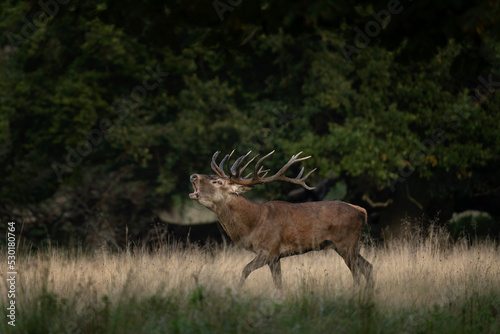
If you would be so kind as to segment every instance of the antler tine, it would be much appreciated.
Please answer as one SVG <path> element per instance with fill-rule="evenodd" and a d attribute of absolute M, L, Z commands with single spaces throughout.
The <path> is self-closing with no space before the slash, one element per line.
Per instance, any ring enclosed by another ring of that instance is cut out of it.
<path fill-rule="evenodd" d="M 225 177 L 226 175 L 223 170 L 222 166 L 225 158 L 223 160 L 219 166 L 217 166 L 216 160 L 218 156 L 220 153 L 220 151 L 216 151 L 213 156 L 212 158 L 211 167 L 214 172 L 219 176 L 221 177 Z"/>
<path fill-rule="evenodd" d="M 317 168 L 312 169 L 307 175 L 306 173 L 306 176 L 301 180 L 304 180 L 308 178 L 316 169 L 317 171 Z M 313 190 L 315 187 L 312 187 Z"/>
<path fill-rule="evenodd" d="M 260 175 L 262 173 L 266 173 L 262 176 L 265 176 L 270 170 L 271 169 L 263 170 L 264 166 L 262 166 L 259 168 L 259 172 L 258 170 L 257 175 Z"/>
<path fill-rule="evenodd" d="M 299 173 L 296 178 L 300 179 L 300 178 L 302 175 L 304 171 L 304 167 L 302 167 Z"/>
<path fill-rule="evenodd" d="M 260 155 L 258 154 L 257 154 L 247 162 L 239 172 L 239 176 L 241 176 L 241 175 L 244 171 L 250 164 L 251 163 Z M 249 155 L 251 152 L 250 150 L 245 157 Z M 246 177 L 247 179 L 250 174 L 251 176 L 251 173 Z"/>
<path fill-rule="evenodd" d="M 305 160 L 311 158 L 311 156 L 303 157 L 299 159 L 297 159 L 299 155 L 303 153 L 302 151 L 300 152 L 295 155 L 293 155 L 289 161 L 289 164 L 293 159 L 293 162 L 297 162 Z"/>
<path fill-rule="evenodd" d="M 259 166 L 262 162 L 264 160 L 270 156 L 271 155 L 275 153 L 275 150 L 271 151 L 271 152 L 264 156 L 260 159 L 258 161 L 255 165 L 254 170 L 254 178 L 258 178 L 258 174 L 259 174 L 258 170 Z"/>
<path fill-rule="evenodd" d="M 248 162 L 242 170 L 239 169 L 239 165 L 240 166 L 242 161 L 252 152 L 250 150 L 246 155 L 240 156 L 235 162 L 231 168 L 231 174 L 239 177 L 244 169 L 248 164 Z M 250 162 L 252 161 L 251 159 Z"/>
<path fill-rule="evenodd" d="M 266 177 L 266 176 L 270 170 L 271 169 L 268 169 L 261 172 L 265 173 L 260 177 L 262 178 Z"/>
<path fill-rule="evenodd" d="M 219 164 L 219 166 L 218 166 L 220 170 L 225 174 L 223 175 L 227 175 L 224 173 L 224 164 L 227 160 L 229 156 L 230 155 L 226 154 Z"/>
<path fill-rule="evenodd" d="M 304 167 L 302 167 L 298 175 L 294 178 L 289 178 L 284 175 L 286 171 L 292 164 L 311 158 L 311 156 L 304 157 L 298 158 L 302 151 L 290 157 L 289 162 L 282 167 L 282 168 L 274 175 L 278 177 L 276 179 L 285 181 L 300 185 L 309 190 L 312 190 L 316 187 L 311 187 L 306 184 L 305 181 L 317 168 L 313 169 L 302 178 L 303 173 L 304 171 Z"/>
<path fill-rule="evenodd" d="M 312 156 L 302 157 L 304 158 L 297 159 L 298 157 L 302 152 L 302 151 L 292 156 L 288 162 L 272 177 L 279 176 L 284 174 L 289 167 L 293 164 L 310 158 Z"/>
<path fill-rule="evenodd" d="M 229 175 L 229 177 L 233 177 L 234 175 L 232 173 L 230 166 L 230 160 L 235 151 L 234 148 L 229 155 L 226 155 L 225 159 L 225 161 L 227 157 L 227 168 Z"/>
<path fill-rule="evenodd" d="M 305 181 L 317 168 L 315 168 L 308 173 L 302 178 L 301 177 L 303 173 L 304 169 L 304 167 L 303 166 L 301 170 L 295 179 L 290 179 L 289 183 L 290 182 L 297 184 L 298 184 L 309 190 L 311 190 L 315 189 L 315 187 L 311 187 L 306 184 Z M 298 182 L 295 182 L 296 181 Z"/>
<path fill-rule="evenodd" d="M 309 190 L 315 189 L 311 187 L 306 184 L 305 181 L 316 169 L 316 168 L 309 172 L 306 176 L 302 177 L 304 170 L 303 166 L 296 178 L 289 178 L 284 175 L 288 168 L 293 164 L 310 158 L 311 156 L 304 157 L 298 158 L 302 152 L 299 152 L 291 157 L 289 161 L 276 173 L 272 176 L 271 176 L 266 179 L 260 179 L 261 183 L 265 183 L 274 181 L 279 180 L 288 182 L 300 185 L 305 188 Z"/>

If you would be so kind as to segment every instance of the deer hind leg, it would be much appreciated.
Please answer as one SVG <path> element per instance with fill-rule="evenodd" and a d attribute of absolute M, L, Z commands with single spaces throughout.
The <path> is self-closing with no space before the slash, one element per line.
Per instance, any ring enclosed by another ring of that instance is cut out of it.
<path fill-rule="evenodd" d="M 344 258 L 344 259 L 352 274 L 355 285 L 358 286 L 360 285 L 360 269 L 358 265 L 357 264 L 357 256 L 354 251 L 348 251 Z"/>
<path fill-rule="evenodd" d="M 372 274 L 373 268 L 372 264 L 365 259 L 358 253 L 357 257 L 357 261 L 356 265 L 359 269 L 365 278 L 369 287 L 373 287 L 374 281 L 373 283 L 373 278 Z"/>
<path fill-rule="evenodd" d="M 345 262 L 352 274 L 355 285 L 358 286 L 360 283 L 360 275 L 363 271 L 361 270 L 359 265 L 360 261 L 358 256 L 360 256 L 358 252 L 357 252 L 355 248 L 348 248 L 340 247 L 335 249 L 339 255 L 343 258 Z"/>
<path fill-rule="evenodd" d="M 336 251 L 341 255 L 352 274 L 355 285 L 358 286 L 360 283 L 360 278 L 362 274 L 365 278 L 369 287 L 373 287 L 373 281 L 372 272 L 373 268 L 372 264 L 362 257 L 357 249 L 340 249 Z"/>

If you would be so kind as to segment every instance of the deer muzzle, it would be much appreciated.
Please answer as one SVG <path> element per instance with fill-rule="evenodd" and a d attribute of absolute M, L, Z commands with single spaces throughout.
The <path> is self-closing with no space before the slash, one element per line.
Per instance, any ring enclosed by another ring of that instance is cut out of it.
<path fill-rule="evenodd" d="M 190 180 L 192 184 L 194 190 L 195 191 L 189 194 L 190 199 L 195 200 L 197 200 L 199 197 L 199 188 L 197 184 L 199 182 L 199 178 L 198 175 L 194 174 L 190 176 Z"/>

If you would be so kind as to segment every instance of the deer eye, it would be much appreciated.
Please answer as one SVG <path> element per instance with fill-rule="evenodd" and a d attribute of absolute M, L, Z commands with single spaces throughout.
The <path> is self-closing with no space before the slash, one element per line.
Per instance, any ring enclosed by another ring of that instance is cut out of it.
<path fill-rule="evenodd" d="M 220 185 L 222 185 L 222 182 L 220 181 L 216 182 Z"/>

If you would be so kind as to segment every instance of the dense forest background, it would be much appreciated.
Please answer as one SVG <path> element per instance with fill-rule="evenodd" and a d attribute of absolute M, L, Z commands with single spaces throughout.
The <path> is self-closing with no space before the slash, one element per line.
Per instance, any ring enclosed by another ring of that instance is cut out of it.
<path fill-rule="evenodd" d="M 248 195 L 256 199 L 311 200 L 339 199 L 361 205 L 368 210 L 374 234 L 381 235 L 381 230 L 397 232 L 404 216 L 436 218 L 444 225 L 454 213 L 472 209 L 488 212 L 492 217 L 482 233 L 497 236 L 500 232 L 500 93 L 500 3 L 492 0 L 461 1 L 397 0 L 345 2 L 339 1 L 303 1 L 196 0 L 188 1 L 43 0 L 39 1 L 3 1 L 0 7 L 0 212 L 2 228 L 11 219 L 23 224 L 23 238 L 35 244 L 49 241 L 65 245 L 89 244 L 97 236 L 120 246 L 147 221 L 163 212 L 187 205 L 191 173 L 211 173 L 210 160 L 214 151 L 267 153 L 276 150 L 266 165 L 275 171 L 299 150 L 313 157 L 302 164 L 308 169 L 319 167 L 308 183 L 318 187 L 312 192 L 297 190 L 294 185 L 279 183 L 258 187 Z"/>

